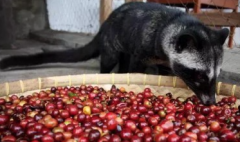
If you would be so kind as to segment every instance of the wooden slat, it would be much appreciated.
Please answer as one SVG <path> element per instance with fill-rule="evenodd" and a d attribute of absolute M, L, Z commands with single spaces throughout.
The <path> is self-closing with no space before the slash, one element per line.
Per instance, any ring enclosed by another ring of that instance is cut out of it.
<path fill-rule="evenodd" d="M 125 0 L 126 4 L 128 2 L 143 2 L 143 0 Z"/>
<path fill-rule="evenodd" d="M 201 3 L 204 4 L 205 4 L 218 7 L 228 8 L 232 9 L 236 9 L 236 8 L 238 5 L 238 0 L 201 0 Z"/>
<path fill-rule="evenodd" d="M 199 3 L 213 6 L 227 8 L 234 9 L 236 8 L 238 4 L 238 0 L 197 0 L 199 1 L 195 0 L 146 0 L 149 2 L 155 2 L 165 4 L 183 4 L 183 6 L 186 4 L 194 4 Z"/>
<path fill-rule="evenodd" d="M 197 13 L 191 13 L 192 15 L 196 17 L 205 24 L 211 26 L 233 26 L 240 27 L 240 13 L 201 13 L 195 14 Z"/>
<path fill-rule="evenodd" d="M 185 7 L 188 6 L 188 8 L 193 8 L 195 4 L 197 4 L 201 5 L 201 9 L 203 7 L 208 8 L 210 5 L 213 9 L 214 7 L 218 9 L 218 8 L 229 9 L 235 9 L 237 8 L 239 4 L 238 5 L 238 0 L 146 0 L 149 2 L 154 2 L 163 4 L 172 5 L 177 5 L 181 7 Z"/>
<path fill-rule="evenodd" d="M 108 17 L 112 11 L 112 6 L 113 0 L 101 0 L 100 3 L 100 23 L 102 24 Z"/>
<path fill-rule="evenodd" d="M 165 4 L 183 4 L 190 3 L 194 3 L 194 0 L 146 0 L 149 2 L 153 2 Z"/>

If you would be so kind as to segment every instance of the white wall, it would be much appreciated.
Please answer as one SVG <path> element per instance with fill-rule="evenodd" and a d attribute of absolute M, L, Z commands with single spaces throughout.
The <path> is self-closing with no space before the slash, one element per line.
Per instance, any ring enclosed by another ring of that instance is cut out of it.
<path fill-rule="evenodd" d="M 235 33 L 234 40 L 234 44 L 239 47 L 240 47 L 240 27 L 238 28 L 236 28 Z M 238 8 L 238 12 L 240 12 L 240 5 Z"/>
<path fill-rule="evenodd" d="M 238 29 L 237 27 L 235 33 L 236 35 L 234 37 L 234 41 L 237 46 L 240 47 L 240 26 Z M 240 6 L 239 4 L 238 11 L 239 13 L 240 11 Z M 240 0 L 239 3 L 240 5 Z"/>
<path fill-rule="evenodd" d="M 49 18 L 50 28 L 54 30 L 67 31 L 72 32 L 95 33 L 98 31 L 100 25 L 99 24 L 99 11 L 100 5 L 99 0 L 47 0 L 47 5 Z M 240 28 L 237 28 L 234 38 L 234 45 L 240 46 Z M 119 6 L 124 3 L 124 0 L 113 0 L 113 9 L 117 8 Z M 240 8 L 239 6 L 239 10 L 240 12 Z"/>
<path fill-rule="evenodd" d="M 94 33 L 98 31 L 100 25 L 99 24 L 99 15 L 100 1 L 98 0 L 47 0 L 47 6 L 49 19 L 50 27 L 51 29 L 56 30 L 66 31 L 73 32 Z M 113 7 L 114 9 L 124 3 L 124 0 L 114 0 L 113 3 Z"/>
<path fill-rule="evenodd" d="M 235 32 L 234 41 L 234 45 L 238 47 L 240 47 L 240 28 L 237 28 Z"/>
<path fill-rule="evenodd" d="M 236 28 L 234 39 L 235 44 L 239 47 L 240 47 L 240 27 L 238 28 Z M 240 6 L 239 4 L 238 11 L 239 13 L 240 11 Z M 239 3 L 240 5 L 240 0 Z"/>

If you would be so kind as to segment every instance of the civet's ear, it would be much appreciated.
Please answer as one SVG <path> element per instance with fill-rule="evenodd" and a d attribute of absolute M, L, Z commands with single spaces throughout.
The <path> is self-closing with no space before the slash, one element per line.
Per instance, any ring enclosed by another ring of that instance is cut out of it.
<path fill-rule="evenodd" d="M 219 41 L 222 46 L 224 44 L 226 40 L 229 35 L 229 31 L 230 33 L 229 29 L 225 28 L 223 29 L 222 29 L 218 31 L 219 35 Z"/>
<path fill-rule="evenodd" d="M 179 35 L 177 39 L 176 50 L 177 52 L 181 52 L 185 49 L 190 48 L 194 46 L 194 47 L 198 45 L 198 43 L 196 39 L 193 34 L 187 33 L 183 33 Z"/>

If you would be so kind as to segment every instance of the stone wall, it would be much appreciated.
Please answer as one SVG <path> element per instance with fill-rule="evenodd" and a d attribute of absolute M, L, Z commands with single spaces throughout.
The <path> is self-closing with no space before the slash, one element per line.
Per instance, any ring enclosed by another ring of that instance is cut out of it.
<path fill-rule="evenodd" d="M 46 5 L 45 0 L 12 0 L 13 4 L 13 15 L 15 28 L 15 32 L 16 38 L 20 39 L 27 38 L 29 34 L 29 32 L 34 31 L 42 30 L 46 28 L 48 28 L 48 20 L 47 16 Z"/>
<path fill-rule="evenodd" d="M 12 15 L 13 11 L 12 10 L 12 4 L 11 0 L 0 0 L 0 48 L 9 48 L 14 41 L 15 40 L 14 27 Z"/>

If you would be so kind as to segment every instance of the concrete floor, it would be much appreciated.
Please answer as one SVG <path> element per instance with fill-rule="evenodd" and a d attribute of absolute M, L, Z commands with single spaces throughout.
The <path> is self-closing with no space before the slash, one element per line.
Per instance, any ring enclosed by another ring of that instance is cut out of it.
<path fill-rule="evenodd" d="M 93 59 L 85 62 L 73 63 L 52 63 L 35 66 L 24 68 L 17 68 L 8 70 L 4 70 L 0 71 L 0 83 L 15 81 L 40 77 L 56 76 L 67 75 L 85 74 L 90 73 L 98 73 L 99 71 L 99 59 Z M 25 55 L 39 53 L 44 51 L 41 49 L 48 50 L 62 50 L 68 48 L 60 45 L 52 45 L 32 40 L 21 40 L 16 42 L 15 46 L 19 48 L 18 49 L 10 50 L 0 50 L 0 59 L 4 58 L 5 57 L 16 55 Z"/>
<path fill-rule="evenodd" d="M 37 32 L 30 34 L 31 40 L 21 40 L 17 41 L 15 45 L 18 49 L 10 50 L 0 50 L 0 59 L 8 56 L 17 55 L 24 55 L 38 53 L 42 52 L 44 48 L 44 50 L 61 50 L 69 48 L 74 48 L 83 45 L 87 43 L 91 40 L 93 36 L 89 35 L 68 33 L 64 32 L 59 32 L 47 30 L 45 31 Z M 95 73 L 99 73 L 99 59 L 93 59 L 85 62 L 73 63 L 69 63 L 61 64 L 63 63 L 51 64 L 46 64 L 32 67 L 24 68 L 20 68 L 12 70 L 4 71 L 0 71 L 0 83 L 9 82 L 19 80 L 29 79 L 33 78 L 63 75 L 69 75 Z M 222 71 L 219 77 L 219 81 L 236 84 L 240 85 L 240 48 L 232 48 L 234 49 L 225 48 L 225 52 Z"/>

